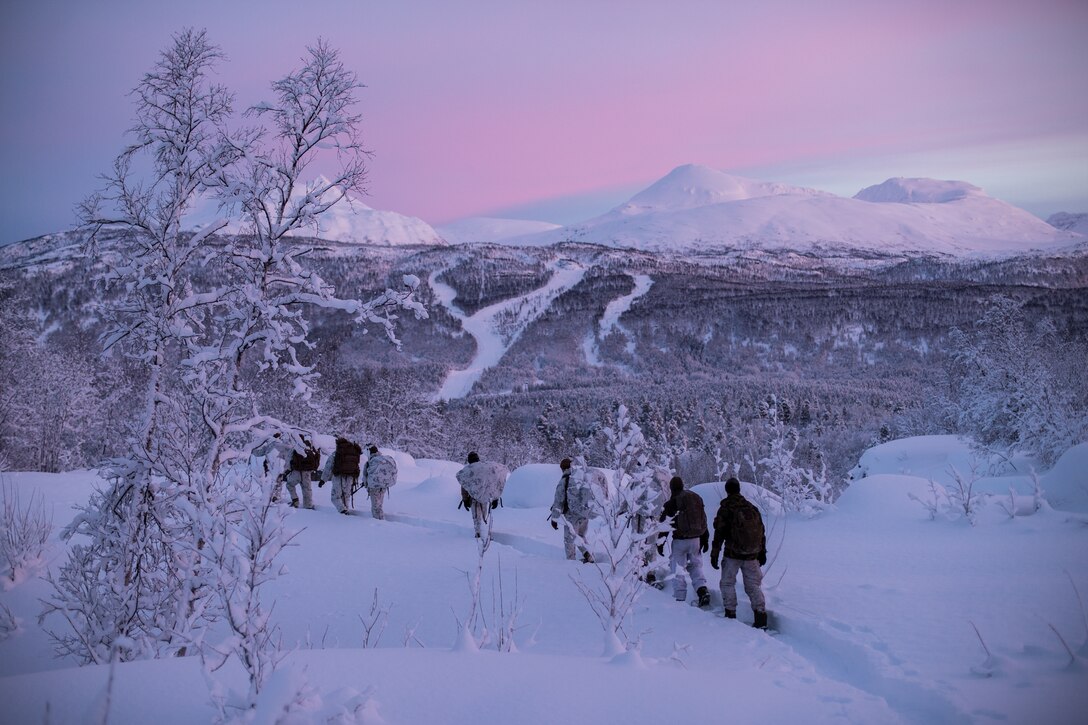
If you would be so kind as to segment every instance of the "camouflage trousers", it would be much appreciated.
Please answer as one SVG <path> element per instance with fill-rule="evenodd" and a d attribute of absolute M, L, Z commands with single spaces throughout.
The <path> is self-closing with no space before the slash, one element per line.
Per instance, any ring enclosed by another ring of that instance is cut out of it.
<path fill-rule="evenodd" d="M 766 607 L 764 596 L 761 590 L 762 570 L 757 560 L 738 560 L 725 557 L 721 564 L 721 572 L 720 587 L 724 609 L 734 611 L 737 607 L 736 580 L 738 572 L 742 573 L 744 589 L 749 598 L 753 610 L 760 612 L 765 611 Z"/>

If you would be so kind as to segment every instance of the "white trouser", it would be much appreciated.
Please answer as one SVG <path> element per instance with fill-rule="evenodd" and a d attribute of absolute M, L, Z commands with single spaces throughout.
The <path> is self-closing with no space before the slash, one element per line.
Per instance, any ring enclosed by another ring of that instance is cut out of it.
<path fill-rule="evenodd" d="M 384 500 L 387 489 L 383 488 L 378 490 L 368 489 L 368 495 L 370 499 L 372 518 L 379 520 L 384 520 Z"/>
<path fill-rule="evenodd" d="M 570 560 L 574 560 L 581 557 L 577 555 L 576 546 L 583 556 L 587 550 L 582 543 L 588 530 L 589 518 L 577 518 L 573 517 L 568 514 L 565 518 L 564 527 L 564 543 L 566 558 Z"/>
<path fill-rule="evenodd" d="M 287 487 L 293 502 L 297 505 L 299 501 L 298 488 L 301 483 L 302 490 L 302 504 L 304 508 L 313 509 L 311 471 L 292 471 L 287 474 L 286 479 Z"/>
<path fill-rule="evenodd" d="M 697 590 L 707 584 L 702 569 L 702 558 L 700 550 L 701 546 L 699 538 L 681 539 L 673 538 L 670 560 L 670 574 L 673 578 L 673 585 L 674 597 L 679 601 L 684 601 L 686 597 L 686 582 L 684 577 L 678 574 L 677 569 L 682 569 L 686 570 L 691 579 L 693 588 Z"/>
<path fill-rule="evenodd" d="M 350 500 L 355 477 L 346 475 L 333 475 L 332 480 L 332 489 L 331 494 L 332 502 L 338 511 L 342 513 L 350 511 Z"/>

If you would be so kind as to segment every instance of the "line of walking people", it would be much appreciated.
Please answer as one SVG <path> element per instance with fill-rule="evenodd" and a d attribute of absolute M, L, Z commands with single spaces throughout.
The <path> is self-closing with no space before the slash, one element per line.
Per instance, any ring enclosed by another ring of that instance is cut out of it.
<path fill-rule="evenodd" d="M 274 450 L 285 462 L 284 469 L 277 479 L 273 494 L 273 500 L 279 500 L 285 483 L 290 499 L 289 506 L 313 510 L 313 478 L 317 479 L 319 489 L 327 482 L 331 484 L 331 500 L 338 513 L 348 515 L 353 508 L 354 493 L 366 489 L 373 519 L 384 520 L 384 502 L 387 491 L 397 482 L 397 464 L 393 457 L 381 453 L 376 445 L 369 445 L 365 461 L 362 446 L 342 435 L 335 435 L 335 447 L 321 466 L 321 452 L 306 435 L 299 435 L 294 442 L 284 441 L 278 432 L 264 445 L 253 452 L 262 459 L 266 474 L 269 469 L 269 458 Z"/>
<path fill-rule="evenodd" d="M 686 488 L 680 476 L 672 476 L 665 488 L 666 471 L 658 469 L 651 474 L 660 491 L 649 511 L 661 522 L 670 522 L 670 529 L 659 534 L 657 554 L 662 556 L 671 531 L 668 579 L 672 579 L 674 599 L 685 602 L 689 578 L 700 607 L 709 607 L 710 597 L 701 557 L 709 550 L 712 568 L 721 570 L 720 587 L 725 618 L 736 619 L 736 580 L 739 572 L 752 607 L 755 627 L 766 628 L 768 623 L 761 571 L 767 560 L 765 529 L 759 509 L 742 495 L 739 479 L 731 478 L 725 483 L 725 494 L 714 519 L 712 544 L 702 497 Z M 366 488 L 373 518 L 383 521 L 386 492 L 397 482 L 396 459 L 380 453 L 376 445 L 369 445 L 365 462 L 361 445 L 342 435 L 336 435 L 335 449 L 320 466 L 321 453 L 306 436 L 299 436 L 294 446 L 279 442 L 279 434 L 258 453 L 266 457 L 274 447 L 287 459 L 286 469 L 277 481 L 275 497 L 286 482 L 292 507 L 300 506 L 313 510 L 312 479 L 316 473 L 319 488 L 330 481 L 332 502 L 340 514 L 350 514 L 354 492 Z M 560 461 L 561 476 L 557 484 L 549 517 L 553 530 L 563 526 L 566 559 L 593 563 L 593 553 L 585 546 L 589 523 L 595 516 L 594 497 L 607 494 L 608 479 L 602 470 L 583 466 L 575 468 L 568 457 Z M 490 534 L 490 512 L 499 506 L 509 470 L 498 462 L 483 462 L 475 451 L 470 453 L 457 476 L 462 491 L 460 504 L 472 515 L 476 539 Z M 644 534 L 652 523 L 644 509 L 634 514 L 635 532 Z M 661 587 L 652 559 L 646 561 L 646 583 Z"/>
<path fill-rule="evenodd" d="M 656 551 L 662 557 L 671 530 L 671 546 L 668 577 L 672 579 L 674 596 L 677 601 L 686 601 L 688 577 L 695 591 L 698 605 L 703 608 L 710 606 L 710 595 L 702 564 L 702 555 L 711 550 L 711 566 L 721 571 L 719 584 L 725 618 L 735 619 L 737 607 L 736 582 L 739 573 L 753 610 L 753 626 L 764 629 L 768 626 L 765 598 L 762 591 L 762 569 L 767 560 L 765 528 L 758 508 L 742 495 L 739 479 L 731 478 L 725 484 L 726 497 L 722 500 L 713 522 L 713 542 L 712 547 L 703 499 L 698 494 L 685 488 L 683 480 L 678 476 L 673 476 L 657 498 L 658 522 L 670 522 L 670 530 L 661 533 Z M 566 559 L 593 563 L 593 554 L 584 546 L 590 520 L 597 514 L 592 501 L 607 490 L 607 479 L 601 470 L 584 467 L 573 468 L 570 459 L 563 459 L 560 464 L 561 471 L 549 517 L 552 528 L 558 530 L 562 521 Z M 632 522 L 636 533 L 646 533 L 649 522 L 641 511 Z M 646 561 L 646 583 L 659 585 L 652 561 Z M 660 471 L 654 471 L 653 477 L 660 488 L 663 478 Z"/>

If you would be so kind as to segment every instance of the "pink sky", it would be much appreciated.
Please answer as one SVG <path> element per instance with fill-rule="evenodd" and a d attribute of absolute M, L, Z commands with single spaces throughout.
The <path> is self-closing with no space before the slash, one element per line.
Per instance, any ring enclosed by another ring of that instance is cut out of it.
<path fill-rule="evenodd" d="M 230 58 L 221 79 L 237 91 L 239 106 L 256 102 L 318 36 L 328 37 L 368 86 L 361 94 L 364 139 L 374 153 L 368 204 L 441 223 L 464 216 L 508 213 L 566 223 L 606 209 L 680 164 L 694 162 L 761 179 L 805 184 L 846 195 L 895 175 L 965 179 L 1033 212 L 1088 211 L 1088 6 L 1084 0 L 801 1 L 797 0 L 652 2 L 587 0 L 453 2 L 372 0 L 158 3 L 112 0 L 91 3 L 42 1 L 6 5 L 0 13 L 0 92 L 2 96 L 2 243 L 66 227 L 74 204 L 95 186 L 95 175 L 108 168 L 131 117 L 130 90 L 178 28 L 205 27 Z"/>

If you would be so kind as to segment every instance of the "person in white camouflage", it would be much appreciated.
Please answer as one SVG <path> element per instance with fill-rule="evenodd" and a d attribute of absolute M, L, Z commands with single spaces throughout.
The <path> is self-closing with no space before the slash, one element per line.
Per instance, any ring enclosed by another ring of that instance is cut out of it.
<path fill-rule="evenodd" d="M 331 481 L 332 485 L 331 499 L 333 504 L 339 513 L 347 515 L 351 514 L 351 506 L 350 501 L 352 492 L 360 474 L 360 462 L 362 451 L 360 445 L 339 434 L 336 438 L 336 446 L 333 454 L 327 457 L 322 476 L 322 481 Z"/>
<path fill-rule="evenodd" d="M 590 519 L 596 516 L 593 506 L 593 492 L 587 470 L 583 468 L 573 469 L 570 458 L 565 458 L 560 462 L 561 477 L 556 487 L 555 495 L 550 512 L 550 522 L 553 529 L 558 530 L 560 521 L 563 521 L 564 545 L 567 560 L 575 560 L 579 555 L 583 562 L 592 563 L 593 559 L 591 552 L 585 548 L 584 543 Z"/>
<path fill-rule="evenodd" d="M 305 436 L 300 436 L 299 440 L 302 446 L 301 450 L 292 450 L 290 454 L 287 471 L 284 476 L 291 499 L 290 507 L 298 508 L 300 504 L 298 488 L 302 487 L 302 507 L 306 509 L 314 509 L 311 478 L 312 474 L 320 469 L 320 453 Z"/>
<path fill-rule="evenodd" d="M 389 488 L 396 484 L 397 476 L 397 466 L 395 460 L 390 456 L 380 454 L 379 450 L 376 445 L 371 445 L 368 450 L 369 456 L 363 471 L 363 485 L 367 490 L 370 501 L 372 517 L 378 520 L 384 520 L 384 498 Z"/>
<path fill-rule="evenodd" d="M 490 532 L 490 512 L 499 505 L 509 470 L 498 462 L 482 462 L 476 452 L 469 452 L 466 461 L 466 466 L 457 473 L 457 479 L 461 486 L 461 504 L 472 514 L 475 534 L 476 538 L 481 538 L 484 531 Z"/>

